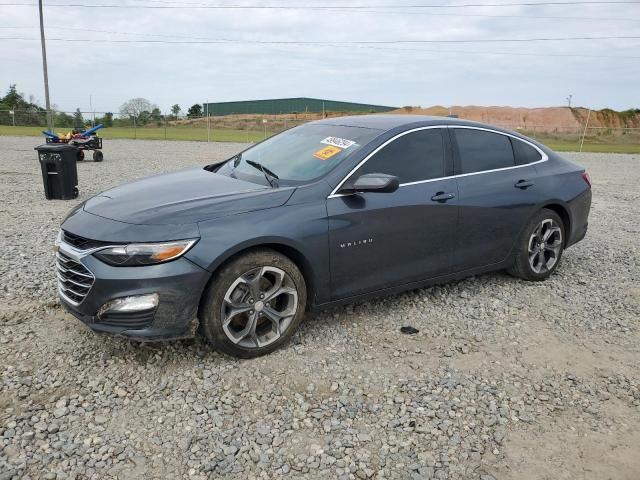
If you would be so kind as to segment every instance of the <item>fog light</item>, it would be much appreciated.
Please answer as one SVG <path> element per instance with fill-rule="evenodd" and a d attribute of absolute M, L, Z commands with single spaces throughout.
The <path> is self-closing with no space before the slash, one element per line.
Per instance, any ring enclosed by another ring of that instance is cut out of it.
<path fill-rule="evenodd" d="M 150 310 L 158 306 L 159 299 L 158 294 L 150 294 L 118 298 L 108 302 L 101 307 L 98 312 L 98 317 L 100 317 L 106 313 L 113 312 L 124 313 Z"/>

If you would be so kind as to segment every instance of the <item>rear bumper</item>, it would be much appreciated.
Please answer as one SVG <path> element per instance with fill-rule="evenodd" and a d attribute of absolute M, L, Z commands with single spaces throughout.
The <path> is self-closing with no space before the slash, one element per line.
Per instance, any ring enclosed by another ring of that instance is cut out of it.
<path fill-rule="evenodd" d="M 77 303 L 59 291 L 60 302 L 69 312 L 95 332 L 128 337 L 144 341 L 167 340 L 194 336 L 198 324 L 197 315 L 200 298 L 210 274 L 205 270 L 184 258 L 163 264 L 140 267 L 115 267 L 107 265 L 91 255 L 83 256 L 61 244 L 60 251 L 66 255 L 75 255 L 74 259 L 92 273 L 95 278 L 91 287 L 82 301 Z M 149 294 L 158 294 L 158 306 L 149 310 L 131 312 L 101 313 L 101 308 L 110 301 L 121 298 Z"/>
<path fill-rule="evenodd" d="M 569 203 L 571 226 L 571 231 L 569 235 L 566 247 L 568 247 L 582 240 L 586 235 L 588 228 L 588 220 L 592 199 L 592 194 L 591 189 L 587 189 Z"/>

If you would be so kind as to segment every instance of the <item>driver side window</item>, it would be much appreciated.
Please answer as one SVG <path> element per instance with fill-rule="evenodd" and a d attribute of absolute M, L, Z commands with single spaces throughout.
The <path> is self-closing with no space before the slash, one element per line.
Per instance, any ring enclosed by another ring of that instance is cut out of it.
<path fill-rule="evenodd" d="M 416 131 L 399 137 L 381 149 L 358 169 L 353 178 L 369 173 L 382 173 L 397 176 L 400 184 L 445 177 L 445 146 L 441 127 Z"/>

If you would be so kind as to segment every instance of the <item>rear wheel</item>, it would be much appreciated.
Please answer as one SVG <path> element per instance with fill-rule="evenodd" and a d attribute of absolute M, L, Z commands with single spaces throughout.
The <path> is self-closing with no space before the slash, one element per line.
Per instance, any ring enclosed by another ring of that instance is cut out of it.
<path fill-rule="evenodd" d="M 77 161 L 83 161 L 85 157 L 84 151 L 82 150 L 78 150 L 77 157 Z"/>
<path fill-rule="evenodd" d="M 515 260 L 513 266 L 509 269 L 509 273 L 526 280 L 539 281 L 548 278 L 558 267 L 564 248 L 565 231 L 563 222 L 557 213 L 549 209 L 543 209 L 531 219 L 518 242 Z"/>
<path fill-rule="evenodd" d="M 203 333 L 213 347 L 228 354 L 243 358 L 251 358 L 269 353 L 278 348 L 288 340 L 297 328 L 303 317 L 306 304 L 306 287 L 304 279 L 296 265 L 288 258 L 272 250 L 257 250 L 238 257 L 222 268 L 206 291 L 200 320 Z"/>

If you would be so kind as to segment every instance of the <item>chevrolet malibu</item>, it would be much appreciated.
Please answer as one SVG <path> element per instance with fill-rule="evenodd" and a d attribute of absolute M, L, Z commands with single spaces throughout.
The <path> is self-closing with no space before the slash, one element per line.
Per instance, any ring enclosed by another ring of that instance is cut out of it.
<path fill-rule="evenodd" d="M 174 339 L 196 335 L 198 328 L 215 349 L 243 358 L 266 354 L 281 346 L 294 333 L 307 309 L 317 309 L 503 269 L 527 281 L 545 280 L 557 269 L 564 250 L 585 237 L 591 201 L 590 179 L 585 170 L 531 139 L 511 131 L 458 119 L 415 116 L 376 115 L 326 119 L 296 127 L 251 147 L 224 162 L 148 178 L 107 190 L 73 209 L 63 223 L 56 244 L 56 268 L 59 299 L 70 312 L 95 331 L 144 340 Z"/>

